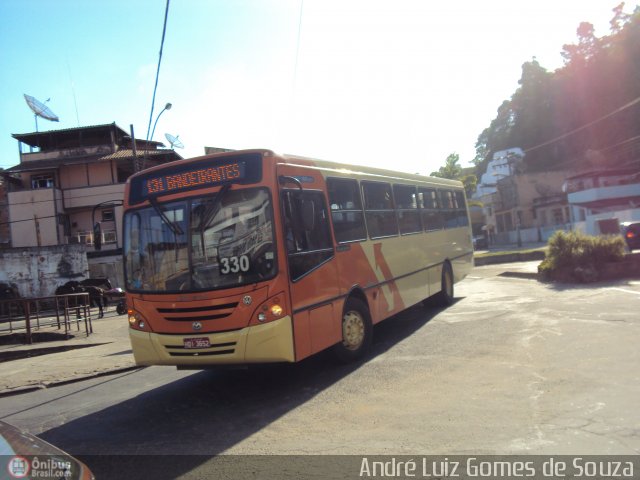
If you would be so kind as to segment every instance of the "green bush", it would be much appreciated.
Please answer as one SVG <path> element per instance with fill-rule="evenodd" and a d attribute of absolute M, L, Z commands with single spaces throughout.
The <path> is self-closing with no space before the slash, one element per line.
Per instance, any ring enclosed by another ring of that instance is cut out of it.
<path fill-rule="evenodd" d="M 548 252 L 546 257 L 537 269 L 545 279 L 588 282 L 597 280 L 599 271 L 603 264 L 622 260 L 624 256 L 624 239 L 620 236 L 613 235 L 603 236 L 590 236 L 578 231 L 567 232 L 558 230 L 548 241 Z"/>

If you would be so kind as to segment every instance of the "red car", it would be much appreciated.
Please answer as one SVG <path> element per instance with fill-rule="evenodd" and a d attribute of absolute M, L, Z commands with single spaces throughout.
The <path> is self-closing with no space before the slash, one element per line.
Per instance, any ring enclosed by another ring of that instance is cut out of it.
<path fill-rule="evenodd" d="M 621 231 L 630 250 L 640 249 L 640 222 L 622 222 L 621 225 Z"/>

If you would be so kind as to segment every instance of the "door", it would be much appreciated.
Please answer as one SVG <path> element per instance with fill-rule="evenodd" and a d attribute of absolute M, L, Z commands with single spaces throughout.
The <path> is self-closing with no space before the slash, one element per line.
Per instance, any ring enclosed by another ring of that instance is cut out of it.
<path fill-rule="evenodd" d="M 340 312 L 335 312 L 334 303 L 338 301 L 339 293 L 335 255 L 329 224 L 329 215 L 323 190 L 305 189 L 300 182 L 299 186 L 287 184 L 281 192 L 281 210 L 283 217 L 284 238 L 289 272 L 296 352 L 296 359 L 300 359 L 324 349 L 338 342 L 341 338 Z"/>

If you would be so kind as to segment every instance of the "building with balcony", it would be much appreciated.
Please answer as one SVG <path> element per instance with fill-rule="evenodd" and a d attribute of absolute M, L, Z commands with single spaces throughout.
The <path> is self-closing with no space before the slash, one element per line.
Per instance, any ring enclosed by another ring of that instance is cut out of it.
<path fill-rule="evenodd" d="M 162 148 L 162 143 L 135 139 L 113 123 L 103 125 L 12 135 L 19 142 L 20 164 L 0 172 L 6 192 L 6 222 L 9 226 L 9 246 L 15 248 L 37 247 L 41 248 L 72 244 L 85 245 L 91 276 L 106 276 L 116 281 L 122 278 L 121 264 L 122 246 L 122 204 L 126 179 L 137 170 L 183 158 L 174 151 Z M 94 247 L 93 226 L 97 221 L 101 224 L 102 249 L 98 252 Z"/>
<path fill-rule="evenodd" d="M 626 221 L 640 221 L 640 170 L 637 166 L 628 168 L 608 169 L 595 170 L 566 178 L 563 188 L 566 192 L 576 226 L 587 233 L 592 235 L 617 233 L 619 223 Z"/>

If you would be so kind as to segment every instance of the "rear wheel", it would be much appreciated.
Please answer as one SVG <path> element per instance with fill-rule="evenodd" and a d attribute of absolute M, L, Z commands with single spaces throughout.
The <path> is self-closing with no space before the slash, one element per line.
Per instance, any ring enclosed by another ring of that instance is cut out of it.
<path fill-rule="evenodd" d="M 453 275 L 451 267 L 449 263 L 444 263 L 442 271 L 441 286 L 441 290 L 434 298 L 435 302 L 438 306 L 445 307 L 452 305 L 454 301 L 454 284 Z"/>
<path fill-rule="evenodd" d="M 356 298 L 352 298 L 346 301 L 342 318 L 342 341 L 334 346 L 334 352 L 337 358 L 343 362 L 349 362 L 361 357 L 367 350 L 370 346 L 372 341 L 372 324 L 368 308 L 365 303 Z"/>

